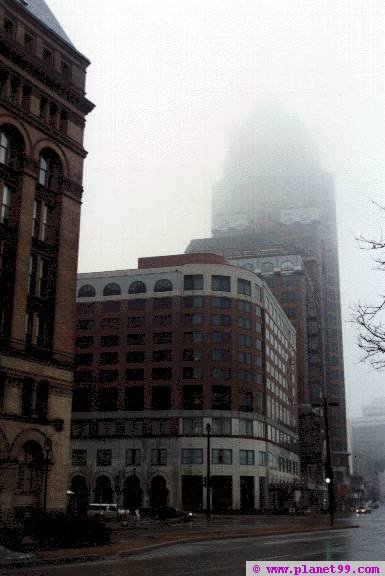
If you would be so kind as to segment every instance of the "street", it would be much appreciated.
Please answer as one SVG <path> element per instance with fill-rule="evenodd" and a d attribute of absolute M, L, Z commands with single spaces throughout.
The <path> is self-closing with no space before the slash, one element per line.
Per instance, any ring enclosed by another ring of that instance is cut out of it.
<path fill-rule="evenodd" d="M 143 576 L 151 574 L 173 576 L 229 574 L 236 576 L 245 574 L 245 560 L 385 560 L 385 508 L 382 507 L 365 516 L 354 516 L 352 521 L 358 528 L 336 530 L 331 532 L 315 532 L 304 534 L 275 536 L 215 541 L 169 546 L 131 557 L 120 557 L 84 564 L 17 570 L 18 575 L 41 576 L 93 576 L 102 572 L 104 576 L 118 576 L 122 575 Z M 12 569 L 3 571 L 4 576 L 16 573 Z"/>

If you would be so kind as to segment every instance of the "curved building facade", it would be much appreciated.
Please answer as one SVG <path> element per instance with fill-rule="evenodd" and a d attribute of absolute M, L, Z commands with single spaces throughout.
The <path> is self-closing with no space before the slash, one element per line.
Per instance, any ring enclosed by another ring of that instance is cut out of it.
<path fill-rule="evenodd" d="M 92 501 L 117 501 L 126 507 L 154 508 L 166 503 L 194 510 L 204 510 L 207 504 L 208 424 L 210 428 L 210 473 L 211 503 L 214 510 L 251 510 L 270 507 L 287 508 L 292 505 L 299 476 L 297 424 L 296 418 L 295 331 L 274 297 L 262 280 L 252 272 L 230 265 L 220 256 L 194 254 L 140 259 L 137 270 L 80 274 L 78 280 L 78 319 L 76 345 L 76 367 L 72 430 L 72 489 Z"/>

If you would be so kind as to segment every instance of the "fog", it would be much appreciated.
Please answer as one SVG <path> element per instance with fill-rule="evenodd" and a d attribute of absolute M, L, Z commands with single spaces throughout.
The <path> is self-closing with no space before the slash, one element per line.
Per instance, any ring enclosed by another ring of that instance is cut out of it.
<path fill-rule="evenodd" d="M 191 239 L 209 236 L 211 219 L 210 197 L 213 184 L 220 180 L 231 137 L 262 101 L 276 100 L 288 113 L 299 117 L 318 148 L 322 168 L 334 175 L 337 200 L 347 399 L 350 415 L 357 415 L 372 396 L 385 396 L 385 377 L 360 363 L 353 326 L 348 321 L 354 301 L 373 301 L 383 290 L 385 275 L 373 269 L 369 256 L 359 251 L 355 235 L 379 236 L 383 217 L 371 204 L 371 199 L 383 202 L 384 174 L 384 42 L 385 8 L 382 1 L 324 0 L 112 0 L 108 3 L 97 0 L 47 0 L 75 46 L 91 60 L 87 86 L 88 96 L 97 105 L 87 121 L 85 146 L 89 152 L 85 165 L 79 272 L 135 267 L 138 257 L 183 252 Z"/>

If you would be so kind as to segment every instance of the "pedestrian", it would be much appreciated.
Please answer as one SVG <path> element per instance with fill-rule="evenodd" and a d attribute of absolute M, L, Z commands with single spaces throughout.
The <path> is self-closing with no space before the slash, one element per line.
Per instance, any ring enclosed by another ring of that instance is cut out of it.
<path fill-rule="evenodd" d="M 129 510 L 124 510 L 124 511 L 121 518 L 122 527 L 124 527 L 124 528 L 128 526 L 129 518 Z"/>

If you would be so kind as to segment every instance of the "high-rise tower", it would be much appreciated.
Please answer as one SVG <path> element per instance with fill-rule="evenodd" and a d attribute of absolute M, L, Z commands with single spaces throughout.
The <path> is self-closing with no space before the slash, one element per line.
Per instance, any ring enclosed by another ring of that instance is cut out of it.
<path fill-rule="evenodd" d="M 310 403 L 325 394 L 329 400 L 339 405 L 332 408 L 330 416 L 332 455 L 338 494 L 342 493 L 348 474 L 346 419 L 338 260 L 337 231 L 333 178 L 322 169 L 314 142 L 296 117 L 290 117 L 275 105 L 255 115 L 235 136 L 226 159 L 222 178 L 213 190 L 212 221 L 213 239 L 192 240 L 187 252 L 214 252 L 222 254 L 233 263 L 253 269 L 267 280 L 274 289 L 274 280 L 278 273 L 290 274 L 289 257 L 285 258 L 286 271 L 281 269 L 282 255 L 300 257 L 311 285 L 314 303 L 308 307 L 304 354 L 306 358 L 304 393 L 298 400 L 299 404 Z M 283 302 L 281 292 L 275 294 L 285 310 L 289 302 Z M 299 298 L 294 293 L 290 295 L 285 288 L 285 297 Z"/>

